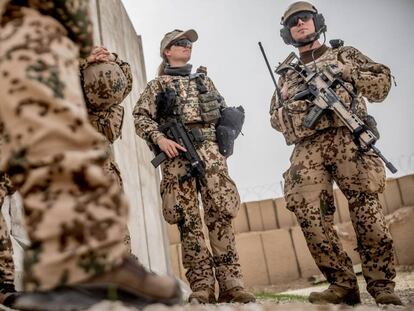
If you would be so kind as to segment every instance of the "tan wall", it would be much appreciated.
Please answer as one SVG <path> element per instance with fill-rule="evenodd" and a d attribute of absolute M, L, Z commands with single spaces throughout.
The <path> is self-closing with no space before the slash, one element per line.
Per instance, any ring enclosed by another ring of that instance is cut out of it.
<path fill-rule="evenodd" d="M 308 249 L 300 228 L 293 213 L 286 209 L 286 205 L 283 198 L 276 199 L 242 203 L 239 214 L 234 221 L 234 226 L 236 233 L 236 241 L 246 285 L 250 286 L 275 284 L 320 274 Z M 411 246 L 411 241 L 414 236 L 414 175 L 409 175 L 395 179 L 388 179 L 384 193 L 380 197 L 394 241 L 397 263 L 401 265 L 414 265 L 414 250 Z M 356 239 L 350 218 L 347 201 L 338 188 L 334 191 L 336 210 L 335 217 L 336 229 L 344 247 L 355 265 L 360 263 L 359 254 L 355 251 L 356 245 Z M 175 226 L 168 226 L 168 232 L 172 257 L 172 265 L 175 275 L 185 280 L 185 271 L 181 263 L 180 245 L 179 234 Z"/>
<path fill-rule="evenodd" d="M 126 193 L 130 206 L 129 228 L 131 235 L 132 250 L 140 259 L 142 263 L 156 272 L 165 273 L 169 271 L 169 256 L 168 243 L 160 209 L 159 184 L 159 174 L 150 163 L 153 156 L 145 142 L 135 134 L 135 129 L 132 116 L 132 110 L 138 98 L 146 83 L 146 77 L 141 38 L 136 32 L 120 0 L 111 0 L 99 1 L 95 0 L 90 2 L 94 17 L 95 42 L 105 46 L 111 51 L 116 52 L 120 58 L 130 63 L 134 80 L 132 91 L 123 103 L 125 110 L 125 115 L 122 132 L 122 138 L 117 140 L 114 145 L 115 158 L 120 167 Z"/>

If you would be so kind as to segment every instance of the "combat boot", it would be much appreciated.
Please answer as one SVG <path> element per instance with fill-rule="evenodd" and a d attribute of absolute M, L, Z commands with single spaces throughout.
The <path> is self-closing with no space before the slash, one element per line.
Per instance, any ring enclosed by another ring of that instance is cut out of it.
<path fill-rule="evenodd" d="M 402 301 L 401 300 L 397 294 L 390 290 L 386 290 L 386 291 L 379 292 L 374 298 L 376 303 L 379 305 L 381 304 L 388 305 L 390 304 L 395 305 L 403 305 Z"/>
<path fill-rule="evenodd" d="M 325 290 L 321 292 L 314 292 L 310 293 L 309 298 L 309 302 L 316 304 L 342 304 L 353 305 L 360 304 L 361 302 L 359 290 L 358 288 L 354 288 L 350 289 L 338 285 L 332 284 Z"/>
<path fill-rule="evenodd" d="M 239 286 L 223 292 L 220 292 L 218 300 L 219 303 L 246 303 L 255 302 L 256 300 L 255 296 L 251 293 L 247 291 L 242 287 Z"/>
<path fill-rule="evenodd" d="M 18 296 L 21 293 L 16 292 L 14 284 L 10 283 L 1 283 L 0 286 L 0 304 L 4 305 L 5 306 L 11 306 L 14 301 Z"/>
<path fill-rule="evenodd" d="M 193 303 L 206 304 L 210 303 L 211 304 L 216 303 L 216 299 L 214 291 L 214 289 L 209 288 L 207 289 L 203 289 L 197 290 L 192 292 L 188 299 L 189 303 Z"/>
<path fill-rule="evenodd" d="M 127 258 L 122 265 L 109 272 L 97 276 L 82 283 L 76 284 L 69 286 L 64 286 L 41 292 L 25 293 L 18 297 L 12 307 L 24 311 L 77 311 L 84 310 L 104 300 L 118 300 L 126 304 L 140 309 L 149 304 L 158 303 L 169 305 L 177 304 L 181 302 L 181 292 L 178 282 L 174 278 L 163 276 L 159 276 L 153 273 L 148 272 L 145 268 L 138 264 L 132 258 Z"/>

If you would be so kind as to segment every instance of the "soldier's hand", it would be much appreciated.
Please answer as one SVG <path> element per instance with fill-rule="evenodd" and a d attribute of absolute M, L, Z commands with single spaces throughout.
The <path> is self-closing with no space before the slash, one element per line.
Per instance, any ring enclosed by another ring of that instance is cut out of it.
<path fill-rule="evenodd" d="M 285 82 L 282 87 L 280 92 L 281 94 L 281 96 L 283 100 L 287 100 L 288 98 L 288 84 Z"/>
<path fill-rule="evenodd" d="M 93 49 L 90 55 L 91 56 L 88 56 L 87 60 L 89 63 L 98 62 L 106 62 L 115 60 L 115 56 L 111 53 L 104 47 L 100 47 L 98 46 Z"/>
<path fill-rule="evenodd" d="M 186 152 L 187 150 L 183 147 L 174 141 L 164 137 L 162 137 L 158 139 L 157 143 L 159 147 L 169 158 L 173 158 L 179 155 L 179 150 Z"/>

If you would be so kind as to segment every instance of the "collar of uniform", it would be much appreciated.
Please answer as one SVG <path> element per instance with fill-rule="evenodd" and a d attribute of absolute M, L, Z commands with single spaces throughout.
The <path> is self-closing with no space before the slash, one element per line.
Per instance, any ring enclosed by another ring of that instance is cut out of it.
<path fill-rule="evenodd" d="M 165 68 L 165 72 L 167 75 L 176 76 L 188 76 L 191 74 L 192 66 L 191 64 L 187 64 L 184 66 L 178 67 L 174 67 L 168 66 Z"/>
<path fill-rule="evenodd" d="M 314 58 L 315 60 L 322 56 L 329 48 L 325 45 L 323 45 L 318 48 L 313 50 L 311 50 L 301 53 L 300 54 L 300 58 L 302 62 L 306 64 L 312 61 L 313 61 L 312 54 L 312 53 L 314 50 Z"/>

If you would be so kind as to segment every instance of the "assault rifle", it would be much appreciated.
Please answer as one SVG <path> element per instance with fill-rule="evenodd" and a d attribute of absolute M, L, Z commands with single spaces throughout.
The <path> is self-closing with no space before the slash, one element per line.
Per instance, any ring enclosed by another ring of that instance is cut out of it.
<path fill-rule="evenodd" d="M 193 141 L 201 141 L 202 139 L 200 133 L 197 129 L 187 130 L 178 116 L 174 117 L 170 114 L 168 117 L 168 121 L 159 126 L 159 130 L 167 135 L 168 138 L 173 140 L 182 146 L 187 150 L 186 152 L 180 151 L 186 160 L 191 164 L 185 175 L 180 177 L 180 181 L 184 181 L 190 179 L 191 177 L 195 177 L 197 181 L 203 184 L 203 177 L 205 174 L 205 164 L 198 154 L 194 146 Z M 157 97 L 157 110 L 160 111 L 163 105 L 164 111 L 168 111 L 172 110 L 175 104 L 175 96 L 165 96 L 165 94 L 160 94 Z M 163 162 L 168 159 L 168 156 L 156 146 L 156 157 L 150 162 L 154 167 L 158 167 Z"/>
<path fill-rule="evenodd" d="M 354 140 L 361 150 L 365 152 L 371 150 L 380 157 L 387 167 L 392 173 L 396 173 L 397 169 L 382 154 L 378 148 L 373 145 L 378 139 L 369 128 L 355 113 L 348 111 L 345 105 L 337 95 L 334 90 L 338 86 L 342 87 L 350 94 L 351 98 L 355 98 L 355 94 L 346 87 L 340 78 L 340 71 L 336 68 L 329 66 L 313 71 L 302 62 L 293 51 L 276 69 L 276 73 L 280 75 L 285 73 L 287 70 L 292 69 L 302 77 L 306 86 L 305 90 L 301 91 L 292 98 L 295 100 L 300 100 L 306 98 L 312 102 L 313 106 L 307 114 L 303 123 L 304 127 L 312 129 L 316 124 L 325 111 L 329 110 L 333 112 L 352 133 Z"/>

